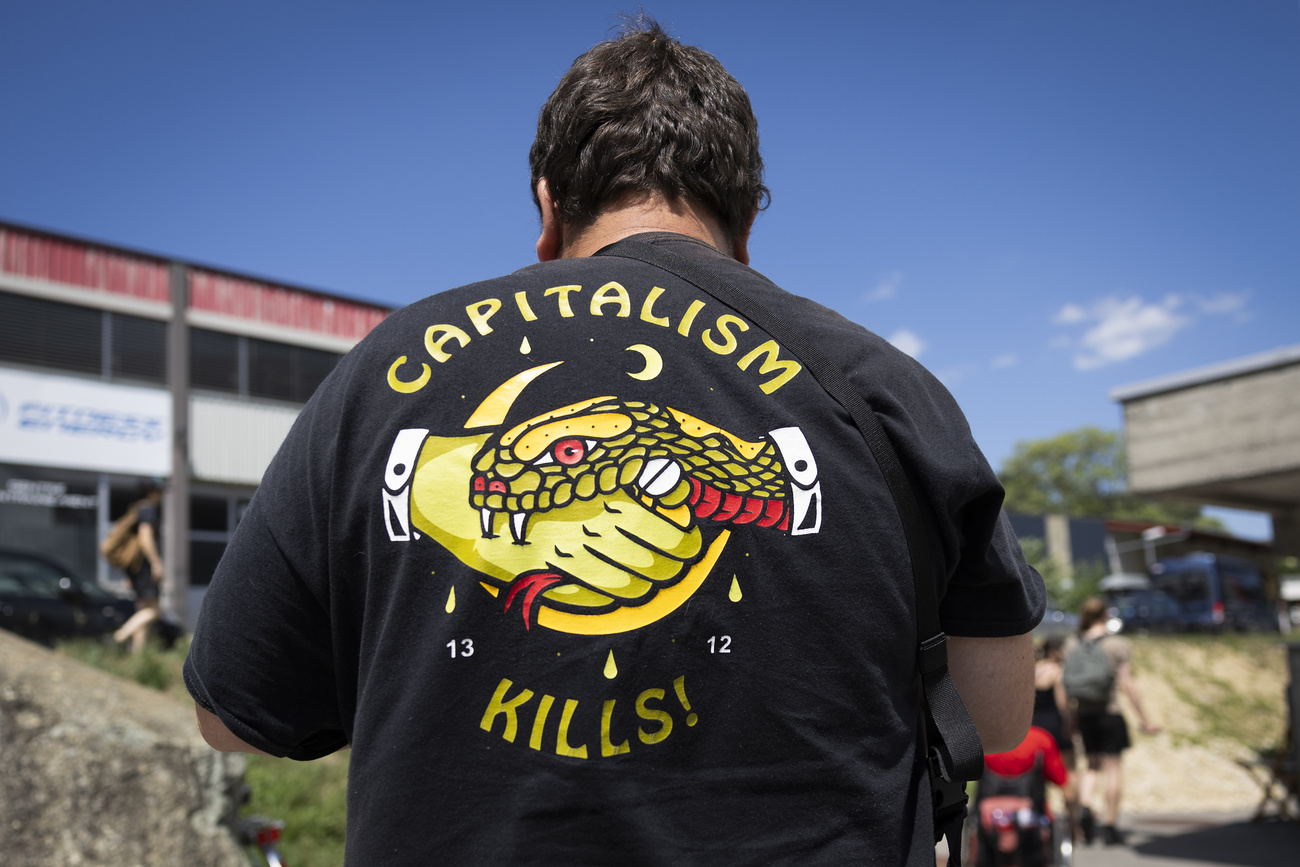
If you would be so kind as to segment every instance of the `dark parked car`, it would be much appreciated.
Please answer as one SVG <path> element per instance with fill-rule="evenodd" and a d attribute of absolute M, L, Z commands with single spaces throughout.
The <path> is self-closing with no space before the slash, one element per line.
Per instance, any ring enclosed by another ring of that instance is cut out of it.
<path fill-rule="evenodd" d="M 51 645 L 58 639 L 85 636 L 95 636 L 113 632 L 134 612 L 134 603 L 114 596 L 93 582 L 76 575 L 54 561 L 39 554 L 0 547 L 0 627 L 46 645 Z"/>
<path fill-rule="evenodd" d="M 1163 632 L 1184 630 L 1187 626 L 1187 619 L 1179 602 L 1166 593 L 1159 590 L 1134 590 L 1112 594 L 1109 598 L 1108 614 L 1122 621 L 1124 632 L 1153 631 Z"/>
<path fill-rule="evenodd" d="M 1217 631 L 1230 629 L 1276 631 L 1278 627 L 1277 610 L 1266 594 L 1264 581 L 1259 569 L 1254 563 L 1240 558 L 1204 553 L 1194 553 L 1183 557 L 1161 560 L 1151 567 L 1153 585 L 1178 600 L 1186 618 L 1188 628 Z"/>

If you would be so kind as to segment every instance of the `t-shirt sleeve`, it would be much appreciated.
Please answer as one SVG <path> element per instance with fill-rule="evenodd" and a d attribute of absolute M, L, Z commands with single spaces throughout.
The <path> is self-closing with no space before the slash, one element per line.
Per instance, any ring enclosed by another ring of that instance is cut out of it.
<path fill-rule="evenodd" d="M 1028 633 L 1041 621 L 1046 604 L 1046 593 L 1041 577 L 1025 560 L 1006 514 L 999 507 L 991 533 L 986 537 L 981 529 L 967 536 L 967 546 L 950 578 L 940 605 L 940 618 L 945 631 L 952 635 L 971 637 L 1005 637 Z M 968 520 L 961 525 L 969 529 L 973 523 L 978 529 L 983 519 Z"/>
<path fill-rule="evenodd" d="M 1046 606 L 1046 591 L 1041 577 L 1026 561 L 1002 506 L 1004 490 L 973 438 L 963 414 L 945 388 L 920 365 L 888 348 L 880 350 L 894 356 L 886 367 L 891 388 L 873 399 L 873 404 L 932 517 L 933 537 L 944 572 L 940 579 L 940 623 L 948 634 L 966 637 L 1008 637 L 1030 632 L 1040 621 Z"/>
<path fill-rule="evenodd" d="M 137 526 L 143 524 L 149 524 L 153 526 L 156 532 L 160 524 L 160 509 L 155 505 L 146 502 L 137 509 Z"/>
<path fill-rule="evenodd" d="M 1115 635 L 1110 635 L 1104 641 L 1103 646 L 1112 664 L 1116 669 L 1120 666 L 1131 661 L 1132 655 L 1132 644 L 1128 639 Z"/>
<path fill-rule="evenodd" d="M 184 670 L 185 684 L 196 702 L 215 714 L 242 740 L 273 755 L 302 759 L 319 758 L 348 744 L 339 703 L 329 596 L 328 515 L 332 441 L 323 427 L 332 414 L 321 407 L 328 400 L 320 394 L 303 410 L 266 473 L 217 568 L 203 602 Z"/>

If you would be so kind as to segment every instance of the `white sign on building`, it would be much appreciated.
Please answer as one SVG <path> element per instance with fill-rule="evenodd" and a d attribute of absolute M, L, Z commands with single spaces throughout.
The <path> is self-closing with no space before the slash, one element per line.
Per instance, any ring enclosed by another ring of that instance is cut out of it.
<path fill-rule="evenodd" d="M 171 398 L 166 390 L 107 383 L 0 368 L 0 462 L 146 476 L 169 477 L 171 470 Z"/>

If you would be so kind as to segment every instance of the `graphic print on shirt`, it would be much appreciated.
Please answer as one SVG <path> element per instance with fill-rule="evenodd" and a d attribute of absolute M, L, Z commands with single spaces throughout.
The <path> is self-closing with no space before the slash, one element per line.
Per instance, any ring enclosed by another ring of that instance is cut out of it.
<path fill-rule="evenodd" d="M 820 530 L 821 499 L 815 459 L 800 429 L 787 426 L 753 442 L 671 407 L 607 396 L 577 401 L 504 429 L 505 411 L 527 383 L 562 362 L 527 369 L 495 390 L 466 423 L 466 429 L 491 428 L 488 433 L 459 437 L 432 436 L 424 429 L 404 429 L 396 435 L 386 470 L 384 498 L 390 539 L 407 540 L 412 532 L 426 534 L 487 578 L 482 586 L 520 614 L 527 630 L 535 623 L 557 631 L 591 635 L 624 632 L 658 620 L 683 604 L 703 583 L 730 538 L 728 527 L 745 525 L 799 536 Z M 707 545 L 701 527 L 724 528 Z M 465 506 L 453 506 L 458 493 Z"/>
<path fill-rule="evenodd" d="M 385 436 L 382 498 L 384 531 L 393 544 L 438 547 L 465 566 L 477 587 L 448 586 L 444 614 L 455 617 L 471 604 L 479 624 L 485 603 L 497 610 L 489 632 L 460 635 L 446 645 L 449 663 L 466 666 L 473 720 L 486 736 L 565 758 L 609 758 L 681 738 L 709 716 L 709 695 L 740 657 L 721 608 L 746 599 L 736 572 L 758 538 L 816 538 L 823 526 L 822 484 L 813 450 L 799 426 L 745 427 L 743 413 L 709 417 L 714 396 L 685 393 L 676 360 L 699 352 L 699 368 L 739 371 L 750 400 L 779 391 L 803 369 L 776 344 L 729 311 L 712 315 L 708 302 L 652 287 L 637 304 L 624 286 L 608 281 L 585 300 L 579 284 L 515 292 L 513 304 L 496 297 L 465 305 L 463 318 L 423 326 L 423 355 L 395 355 L 383 375 L 391 391 L 428 407 L 429 426 L 420 426 L 418 409 Z M 503 370 L 464 395 L 460 371 Z M 610 341 L 612 318 L 628 320 L 636 335 L 626 343 Z M 591 317 L 607 317 L 590 333 L 582 326 L 584 307 Z M 537 351 L 528 342 L 531 334 L 546 346 Z"/>

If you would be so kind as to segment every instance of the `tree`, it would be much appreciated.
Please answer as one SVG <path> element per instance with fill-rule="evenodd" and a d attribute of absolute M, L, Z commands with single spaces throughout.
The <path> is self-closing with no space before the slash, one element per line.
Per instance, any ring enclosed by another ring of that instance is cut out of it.
<path fill-rule="evenodd" d="M 1027 562 L 1038 571 L 1043 578 L 1049 601 L 1063 611 L 1078 612 L 1084 600 L 1098 594 L 1100 582 L 1106 573 L 1105 564 L 1099 560 L 1074 565 L 1071 577 L 1066 577 L 1057 563 L 1048 556 L 1044 540 L 1036 537 L 1026 537 L 1018 540 Z"/>
<path fill-rule="evenodd" d="M 1087 426 L 1046 439 L 1018 442 L 1010 458 L 1003 463 L 999 476 L 1006 490 L 1005 506 L 1010 511 L 1028 514 L 1064 513 L 1076 517 L 1145 521 L 1179 525 L 1193 525 L 1209 529 L 1221 529 L 1223 525 L 1216 519 L 1203 516 L 1199 505 L 1143 500 L 1128 491 L 1126 458 L 1122 435 L 1118 432 Z"/>

